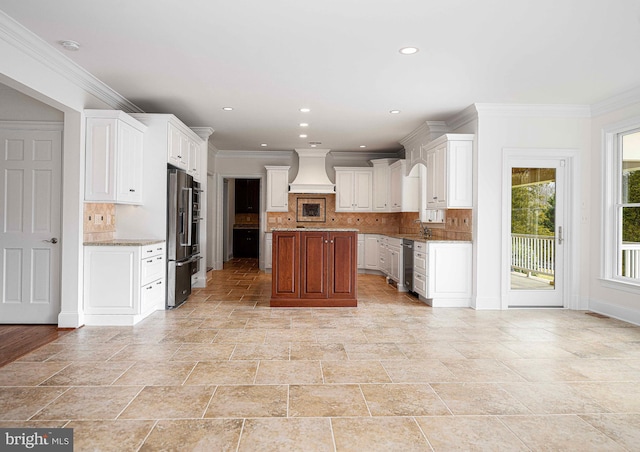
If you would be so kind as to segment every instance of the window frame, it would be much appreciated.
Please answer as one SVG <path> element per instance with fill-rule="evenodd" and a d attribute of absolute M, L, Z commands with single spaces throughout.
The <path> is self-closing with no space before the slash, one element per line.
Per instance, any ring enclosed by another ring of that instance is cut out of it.
<path fill-rule="evenodd" d="M 606 283 L 614 288 L 625 290 L 640 294 L 640 280 L 633 278 L 621 276 L 621 255 L 622 211 L 624 207 L 638 207 L 638 203 L 622 203 L 622 136 L 633 133 L 640 132 L 640 117 L 634 117 L 604 128 L 602 133 L 603 143 L 603 183 L 602 234 L 602 260 L 601 277 Z"/>

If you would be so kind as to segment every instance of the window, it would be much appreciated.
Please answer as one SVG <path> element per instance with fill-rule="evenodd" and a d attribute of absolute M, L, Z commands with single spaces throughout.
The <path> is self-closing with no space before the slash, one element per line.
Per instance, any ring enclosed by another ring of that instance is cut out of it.
<path fill-rule="evenodd" d="M 604 271 L 606 279 L 640 286 L 640 126 L 640 119 L 633 123 L 629 123 L 605 132 L 606 160 L 606 172 L 605 177 L 607 193 L 605 209 L 605 260 Z"/>
<path fill-rule="evenodd" d="M 640 283 L 640 130 L 628 132 L 619 135 L 618 166 L 618 188 L 619 198 L 616 204 L 616 217 L 618 222 L 617 259 L 617 276 L 624 278 L 630 278 Z"/>

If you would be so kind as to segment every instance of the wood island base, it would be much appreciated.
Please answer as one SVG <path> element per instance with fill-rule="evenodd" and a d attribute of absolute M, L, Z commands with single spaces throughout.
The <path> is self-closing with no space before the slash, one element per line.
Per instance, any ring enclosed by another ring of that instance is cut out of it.
<path fill-rule="evenodd" d="M 316 229 L 305 228 L 304 230 L 294 229 L 274 230 L 273 235 L 272 254 L 273 258 L 271 307 L 357 307 L 357 230 Z"/>
<path fill-rule="evenodd" d="M 357 300 L 353 299 L 270 299 L 270 307 L 320 307 L 318 308 L 327 307 L 357 307 Z"/>

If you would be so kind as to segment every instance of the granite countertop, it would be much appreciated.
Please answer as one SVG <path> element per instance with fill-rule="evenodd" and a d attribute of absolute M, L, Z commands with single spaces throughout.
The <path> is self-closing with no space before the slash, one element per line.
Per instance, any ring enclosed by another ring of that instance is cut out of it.
<path fill-rule="evenodd" d="M 233 229 L 259 229 L 259 224 L 234 224 L 233 227 Z"/>
<path fill-rule="evenodd" d="M 302 231 L 317 231 L 340 232 L 359 232 L 358 228 L 339 228 L 317 227 L 301 227 L 299 228 L 272 228 L 271 231 L 276 232 L 283 231 L 281 232 Z"/>
<path fill-rule="evenodd" d="M 82 243 L 85 246 L 143 246 L 155 244 L 165 242 L 165 239 L 110 239 L 112 240 L 100 241 L 91 241 Z"/>

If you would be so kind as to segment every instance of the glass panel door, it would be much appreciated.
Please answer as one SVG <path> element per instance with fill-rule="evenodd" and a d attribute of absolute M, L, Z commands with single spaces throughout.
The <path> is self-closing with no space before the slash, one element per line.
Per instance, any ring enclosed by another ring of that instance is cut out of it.
<path fill-rule="evenodd" d="M 513 162 L 511 166 L 510 215 L 510 253 L 508 306 L 516 307 L 564 306 L 561 287 L 564 237 L 562 190 L 564 164 L 563 160 L 531 161 L 522 160 Z"/>

